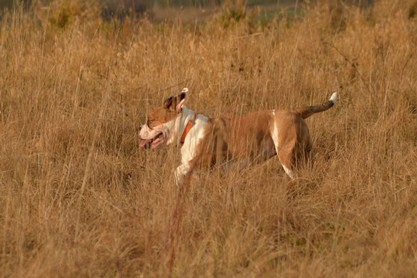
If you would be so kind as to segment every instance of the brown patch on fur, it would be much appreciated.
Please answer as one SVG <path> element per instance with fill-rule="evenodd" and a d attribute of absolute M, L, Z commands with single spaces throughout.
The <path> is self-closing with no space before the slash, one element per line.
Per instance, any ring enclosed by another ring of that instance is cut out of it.
<path fill-rule="evenodd" d="M 175 118 L 178 114 L 175 111 L 168 108 L 163 107 L 159 107 L 149 114 L 148 121 L 147 123 L 150 128 L 152 128 L 170 121 Z"/>
<path fill-rule="evenodd" d="M 276 111 L 276 123 L 278 131 L 278 155 L 280 162 L 288 168 L 292 169 L 302 159 L 306 159 L 311 150 L 312 145 L 307 125 L 301 116 L 297 113 L 286 111 Z"/>
<path fill-rule="evenodd" d="M 180 101 L 184 99 L 186 95 L 185 93 L 180 93 L 179 95 L 170 97 L 165 100 L 163 106 L 159 107 L 154 110 L 149 114 L 147 123 L 150 128 L 152 128 L 170 121 L 175 118 L 178 114 L 179 111 L 176 110 L 177 106 L 180 102 Z"/>
<path fill-rule="evenodd" d="M 277 125 L 278 135 L 278 155 L 281 163 L 290 169 L 294 167 L 301 158 L 306 158 L 311 149 L 311 141 L 307 125 L 299 114 L 295 112 L 283 111 L 276 111 L 274 117 L 271 111 L 260 111 L 240 116 L 236 116 L 229 114 L 222 114 L 219 118 L 210 119 L 209 124 L 206 128 L 205 136 L 197 147 L 196 157 L 191 162 L 192 168 L 200 166 L 208 166 L 210 167 L 231 161 L 247 160 L 251 163 L 258 163 L 266 160 L 277 154 L 271 134 L 275 124 Z"/>
<path fill-rule="evenodd" d="M 211 166 L 225 162 L 230 161 L 249 159 L 252 162 L 263 161 L 275 155 L 275 148 L 269 130 L 269 123 L 273 119 L 270 113 L 264 111 L 251 113 L 243 116 L 234 116 L 227 114 L 222 114 L 219 118 L 211 119 L 205 131 L 205 135 L 197 148 L 196 157 L 191 163 L 196 166 Z"/>

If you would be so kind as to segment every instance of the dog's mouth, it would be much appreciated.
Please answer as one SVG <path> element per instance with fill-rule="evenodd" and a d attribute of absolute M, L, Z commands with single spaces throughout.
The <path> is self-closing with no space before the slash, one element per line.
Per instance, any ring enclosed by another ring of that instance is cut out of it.
<path fill-rule="evenodd" d="M 147 149 L 151 148 L 152 149 L 156 148 L 158 146 L 164 141 L 163 134 L 161 131 L 159 134 L 157 134 L 154 138 L 150 139 L 143 139 L 141 138 L 139 143 L 139 147 Z"/>

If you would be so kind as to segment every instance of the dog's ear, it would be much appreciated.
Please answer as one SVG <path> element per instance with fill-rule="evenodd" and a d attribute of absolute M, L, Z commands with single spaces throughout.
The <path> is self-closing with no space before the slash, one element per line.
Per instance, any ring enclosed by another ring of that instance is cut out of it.
<path fill-rule="evenodd" d="M 176 108 L 176 112 L 179 113 L 181 112 L 184 105 L 185 99 L 188 92 L 188 88 L 184 88 L 178 96 L 176 97 L 177 101 Z"/>
<path fill-rule="evenodd" d="M 189 91 L 188 88 L 183 88 L 179 95 L 177 97 L 181 100 L 183 100 L 185 98 Z"/>
<path fill-rule="evenodd" d="M 164 102 L 163 106 L 167 109 L 170 109 L 168 108 L 172 107 L 173 101 L 174 101 L 174 97 L 172 96 L 168 98 L 167 98 Z"/>
<path fill-rule="evenodd" d="M 184 88 L 179 95 L 170 97 L 165 100 L 163 106 L 167 109 L 180 113 L 182 110 L 188 90 L 187 88 Z"/>

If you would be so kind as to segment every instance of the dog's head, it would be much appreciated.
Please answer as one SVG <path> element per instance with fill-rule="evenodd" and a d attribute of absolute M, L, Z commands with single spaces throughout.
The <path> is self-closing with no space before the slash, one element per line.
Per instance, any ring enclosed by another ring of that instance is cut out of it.
<path fill-rule="evenodd" d="M 155 108 L 147 117 L 147 122 L 142 126 L 138 132 L 139 138 L 140 139 L 139 146 L 145 148 L 155 148 L 165 141 L 167 145 L 174 141 L 177 136 L 177 125 L 176 120 L 180 117 L 188 89 L 184 88 L 179 95 L 170 97 L 165 100 L 162 106 Z"/>

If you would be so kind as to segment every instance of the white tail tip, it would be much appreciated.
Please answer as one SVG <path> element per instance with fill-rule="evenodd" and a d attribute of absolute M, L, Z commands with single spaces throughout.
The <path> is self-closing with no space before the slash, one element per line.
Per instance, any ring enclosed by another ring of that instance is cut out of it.
<path fill-rule="evenodd" d="M 334 103 L 332 104 L 336 104 L 336 103 L 338 99 L 338 93 L 336 92 L 334 92 L 331 96 L 329 100 L 332 102 Z"/>
<path fill-rule="evenodd" d="M 189 89 L 188 91 L 188 88 L 183 88 L 181 92 L 182 93 L 188 93 Z"/>

